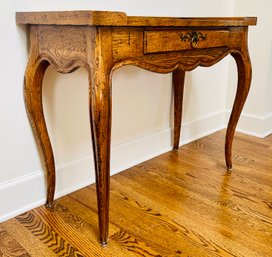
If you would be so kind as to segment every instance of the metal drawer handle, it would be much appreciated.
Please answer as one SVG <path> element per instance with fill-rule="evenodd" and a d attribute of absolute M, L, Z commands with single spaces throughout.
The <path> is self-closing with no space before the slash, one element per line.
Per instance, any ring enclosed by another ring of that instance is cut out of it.
<path fill-rule="evenodd" d="M 189 32 L 185 35 L 181 34 L 180 37 L 183 42 L 190 42 L 192 47 L 192 48 L 196 48 L 199 42 L 199 41 L 206 40 L 207 36 L 207 34 L 204 35 L 200 32 Z"/>

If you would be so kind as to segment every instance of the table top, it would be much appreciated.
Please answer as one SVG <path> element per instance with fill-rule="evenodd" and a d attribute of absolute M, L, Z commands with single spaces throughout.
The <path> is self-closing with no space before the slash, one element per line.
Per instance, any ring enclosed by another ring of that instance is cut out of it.
<path fill-rule="evenodd" d="M 123 12 L 97 11 L 52 11 L 48 12 L 16 12 L 16 20 L 17 24 L 30 24 L 53 25 L 76 25 L 99 26 L 129 26 L 133 27 L 142 26 L 154 27 L 158 26 L 163 27 L 214 27 L 245 26 L 256 25 L 257 21 L 257 17 L 209 17 L 205 18 L 201 17 L 197 18 L 189 17 L 184 18 L 170 17 L 150 17 L 132 16 L 128 16 Z"/>

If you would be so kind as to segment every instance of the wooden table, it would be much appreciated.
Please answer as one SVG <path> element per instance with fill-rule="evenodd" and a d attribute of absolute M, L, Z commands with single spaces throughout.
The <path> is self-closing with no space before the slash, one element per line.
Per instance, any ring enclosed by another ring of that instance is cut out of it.
<path fill-rule="evenodd" d="M 27 112 L 37 140 L 42 151 L 43 159 L 47 173 L 47 197 L 46 206 L 51 207 L 53 202 L 55 189 L 55 170 L 54 157 L 43 112 L 42 99 L 42 83 L 45 71 L 50 64 L 60 73 L 69 73 L 83 66 L 89 73 L 89 98 L 90 118 L 96 174 L 96 180 L 99 220 L 100 240 L 102 245 L 107 245 L 109 219 L 110 154 L 112 97 L 111 88 L 112 72 L 116 69 L 128 64 L 135 65 L 154 72 L 163 73 L 173 72 L 174 110 L 174 126 L 173 149 L 178 149 L 181 125 L 183 94 L 185 71 L 189 71 L 199 66 L 211 66 L 230 54 L 235 58 L 238 69 L 238 83 L 236 95 L 226 134 L 225 151 L 226 167 L 232 169 L 231 153 L 232 143 L 236 126 L 250 88 L 251 78 L 251 66 L 247 43 L 248 25 L 256 25 L 256 18 L 252 17 L 220 18 L 186 18 L 148 17 L 131 17 L 121 12 L 87 11 L 68 11 L 66 12 L 24 12 L 16 13 L 17 24 L 30 24 L 30 45 L 29 60 L 25 75 L 25 84 L 24 93 Z"/>

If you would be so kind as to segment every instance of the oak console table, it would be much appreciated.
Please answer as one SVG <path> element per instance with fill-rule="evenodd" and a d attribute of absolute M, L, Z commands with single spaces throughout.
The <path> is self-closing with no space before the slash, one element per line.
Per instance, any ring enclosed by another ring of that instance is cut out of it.
<path fill-rule="evenodd" d="M 109 218 L 110 152 L 111 128 L 111 84 L 112 72 L 116 69 L 128 64 L 135 65 L 154 72 L 163 73 L 173 72 L 174 108 L 174 135 L 173 149 L 178 149 L 181 127 L 182 105 L 185 72 L 192 70 L 198 66 L 210 66 L 216 63 L 229 54 L 235 58 L 238 69 L 238 86 L 233 108 L 226 132 L 225 155 L 227 169 L 232 169 L 231 153 L 232 143 L 236 126 L 250 88 L 251 78 L 251 66 L 247 43 L 248 26 L 256 24 L 257 19 L 253 17 L 219 18 L 182 18 L 152 17 L 131 17 L 121 12 L 87 11 L 68 11 L 64 12 L 22 12 L 16 13 L 17 24 L 30 24 L 30 45 L 29 60 L 25 75 L 25 84 L 24 93 L 27 112 L 37 140 L 41 149 L 47 173 L 47 206 L 51 207 L 54 198 L 55 184 L 55 170 L 54 157 L 43 112 L 42 99 L 42 83 L 45 71 L 50 64 L 60 73 L 69 73 L 83 66 L 89 73 L 89 98 L 90 118 L 96 174 L 96 182 L 99 218 L 100 244 L 107 245 Z"/>

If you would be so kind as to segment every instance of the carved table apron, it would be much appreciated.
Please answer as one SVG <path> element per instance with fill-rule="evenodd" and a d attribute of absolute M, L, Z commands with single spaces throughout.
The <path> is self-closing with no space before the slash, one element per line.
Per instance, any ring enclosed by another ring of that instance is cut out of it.
<path fill-rule="evenodd" d="M 207 67 L 216 63 L 229 54 L 233 55 L 238 68 L 238 83 L 236 95 L 226 134 L 225 149 L 225 157 L 227 169 L 232 169 L 231 153 L 232 143 L 236 126 L 250 88 L 251 78 L 251 66 L 247 44 L 248 26 L 256 24 L 256 18 L 252 17 L 220 18 L 199 18 L 131 17 L 121 12 L 81 11 L 70 11 L 66 12 L 21 12 L 16 14 L 17 24 L 30 24 L 30 46 L 29 59 L 25 75 L 25 82 L 24 93 L 27 112 L 38 143 L 41 148 L 47 175 L 47 197 L 46 206 L 51 207 L 54 198 L 55 186 L 55 170 L 54 157 L 43 112 L 42 99 L 42 83 L 45 71 L 50 64 L 60 73 L 69 73 L 83 66 L 89 73 L 89 99 L 90 119 L 96 175 L 96 183 L 99 219 L 100 242 L 103 246 L 107 244 L 109 220 L 109 188 L 110 166 L 111 114 L 112 103 L 111 84 L 112 72 L 116 69 L 128 64 L 135 65 L 154 72 L 163 73 L 173 72 L 174 110 L 174 124 L 173 149 L 178 149 L 181 125 L 183 94 L 185 71 L 189 71 L 199 66 Z"/>

